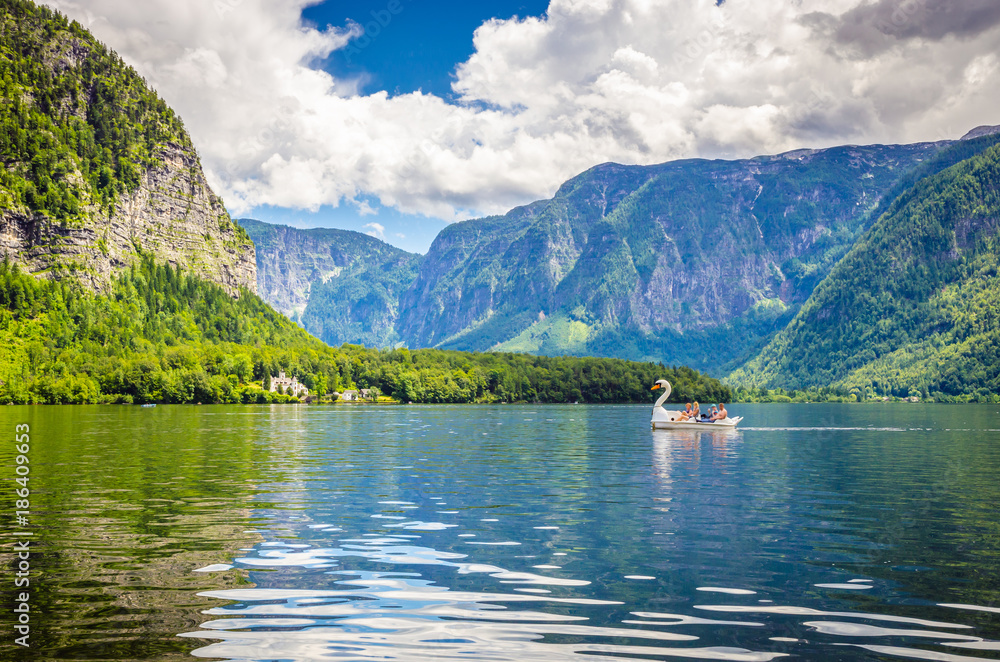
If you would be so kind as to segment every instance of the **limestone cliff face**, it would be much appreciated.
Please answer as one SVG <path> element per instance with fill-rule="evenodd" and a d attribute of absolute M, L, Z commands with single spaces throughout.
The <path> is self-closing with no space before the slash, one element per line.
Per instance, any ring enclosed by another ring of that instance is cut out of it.
<path fill-rule="evenodd" d="M 319 229 L 305 230 L 248 219 L 239 219 L 240 226 L 249 233 L 255 244 L 258 287 L 259 295 L 281 313 L 295 320 L 300 320 L 309 300 L 312 283 L 338 276 L 348 267 L 363 257 L 364 250 L 352 250 L 362 248 L 357 242 L 345 242 L 345 238 L 363 240 L 348 231 Z"/>
<path fill-rule="evenodd" d="M 19 263 L 30 272 L 43 277 L 59 277 L 70 273 L 92 289 L 101 291 L 116 272 L 133 264 L 141 252 L 152 253 L 157 259 L 216 282 L 235 295 L 242 286 L 256 293 L 257 285 L 253 243 L 242 229 L 231 220 L 220 199 L 210 189 L 194 150 L 168 143 L 160 155 L 161 165 L 142 174 L 139 188 L 119 199 L 110 216 L 98 213 L 91 223 L 64 224 L 39 214 L 29 215 L 10 210 L 0 211 L 0 251 Z"/>
<path fill-rule="evenodd" d="M 0 143 L 0 253 L 41 278 L 73 277 L 95 291 L 104 289 L 116 273 L 146 254 L 215 282 L 235 295 L 241 287 L 256 291 L 255 249 L 247 234 L 231 220 L 220 199 L 211 191 L 189 136 L 180 119 L 134 70 L 80 25 L 47 8 L 27 2 L 0 3 L 0 48 L 5 65 L 0 97 L 0 122 L 4 138 Z"/>
<path fill-rule="evenodd" d="M 400 295 L 413 281 L 420 256 L 403 251 L 372 237 L 357 232 L 322 228 L 304 230 L 241 218 L 240 223 L 255 242 L 259 292 L 264 299 L 281 312 L 302 324 L 307 331 L 334 346 L 350 343 L 381 347 L 397 344 L 400 340 L 394 328 L 398 319 Z"/>
<path fill-rule="evenodd" d="M 230 217 L 221 200 L 210 188 L 194 151 L 169 144 L 161 156 L 165 166 L 145 172 L 143 184 L 117 206 L 106 236 L 108 247 L 116 246 L 124 252 L 131 243 L 175 265 L 182 266 L 208 280 L 215 281 L 231 292 L 241 287 L 257 292 L 256 264 L 253 244 L 248 235 Z"/>
<path fill-rule="evenodd" d="M 485 349 L 510 338 L 558 306 L 557 289 L 586 250 L 592 233 L 628 196 L 658 174 L 665 166 L 642 167 L 604 164 L 564 184 L 553 199 L 514 209 L 503 217 L 492 217 L 452 224 L 441 231 L 422 262 L 417 280 L 404 296 L 398 328 L 401 336 L 412 346 L 435 346 L 440 345 Z"/>
<path fill-rule="evenodd" d="M 398 331 L 410 345 L 475 350 L 495 349 L 560 354 L 593 354 L 668 361 L 711 370 L 745 356 L 782 326 L 863 231 L 880 199 L 904 173 L 938 152 L 946 143 L 832 148 L 735 161 L 685 160 L 647 167 L 607 164 L 593 168 L 563 185 L 555 197 L 496 217 L 455 224 L 441 232 L 422 263 L 417 279 L 403 297 Z"/>

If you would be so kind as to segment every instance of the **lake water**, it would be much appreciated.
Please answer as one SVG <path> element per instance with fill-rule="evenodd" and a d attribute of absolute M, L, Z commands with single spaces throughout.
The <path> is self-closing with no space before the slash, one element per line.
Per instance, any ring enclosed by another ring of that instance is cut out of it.
<path fill-rule="evenodd" d="M 30 423 L 31 649 L 13 646 L 13 542 L 21 529 L 5 524 L 3 659 L 190 660 L 197 658 L 253 660 L 735 660 L 998 660 L 1000 652 L 1000 406 L 888 405 L 734 405 L 731 413 L 746 417 L 739 433 L 650 431 L 646 406 L 1 407 L 0 428 L 10 440 L 16 423 Z M 13 443 L 0 447 L 0 493 L 10 519 L 15 509 Z"/>

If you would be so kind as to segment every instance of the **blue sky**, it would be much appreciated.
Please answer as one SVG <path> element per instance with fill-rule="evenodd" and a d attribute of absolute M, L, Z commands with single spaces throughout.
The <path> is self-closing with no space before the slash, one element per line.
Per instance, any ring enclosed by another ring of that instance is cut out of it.
<path fill-rule="evenodd" d="M 382 0 L 318 3 L 306 0 L 44 0 L 85 25 L 131 64 L 185 120 L 211 185 L 234 215 L 303 227 L 330 226 L 367 232 L 408 250 L 424 252 L 445 223 L 494 214 L 552 195 L 564 181 L 599 163 L 654 164 L 681 158 L 737 158 L 845 144 L 900 143 L 957 139 L 975 126 L 1000 124 L 1000 7 L 998 0 L 811 0 L 787 3 L 752 0 L 584 0 L 449 2 Z"/>
<path fill-rule="evenodd" d="M 365 28 L 365 34 L 346 47 L 313 64 L 340 79 L 357 79 L 362 93 L 369 94 L 383 90 L 393 96 L 421 90 L 453 102 L 452 84 L 456 65 L 473 54 L 473 34 L 476 28 L 493 18 L 505 19 L 544 15 L 548 0 L 482 0 L 478 2 L 410 0 L 358 0 L 349 2 L 332 0 L 304 9 L 302 21 L 321 30 L 328 25 L 340 26 L 352 21 Z M 374 214 L 361 215 L 355 207 L 325 205 L 315 212 L 266 205 L 257 207 L 245 215 L 271 222 L 304 227 L 335 227 L 374 234 L 406 250 L 424 253 L 446 221 L 408 213 L 380 205 L 377 199 L 369 197 L 367 201 Z"/>
<path fill-rule="evenodd" d="M 371 0 L 347 2 L 332 0 L 304 9 L 303 20 L 315 26 L 340 25 L 352 21 L 366 28 L 366 36 L 357 39 L 347 48 L 333 52 L 321 65 L 337 78 L 357 77 L 365 81 L 362 89 L 366 93 L 384 90 L 394 95 L 420 90 L 452 100 L 451 85 L 456 64 L 466 61 L 473 52 L 472 36 L 476 28 L 492 18 L 508 19 L 514 16 L 542 16 L 548 5 L 548 0 L 493 0 L 463 1 L 449 0 L 434 2 L 427 0 Z M 398 9 L 396 13 L 389 11 L 390 6 Z"/>

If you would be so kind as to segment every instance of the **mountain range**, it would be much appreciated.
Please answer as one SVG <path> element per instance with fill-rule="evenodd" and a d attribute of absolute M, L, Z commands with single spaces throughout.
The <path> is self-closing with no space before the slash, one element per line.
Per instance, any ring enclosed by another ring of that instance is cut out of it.
<path fill-rule="evenodd" d="M 0 180 L 0 402 L 274 401 L 260 383 L 282 369 L 322 392 L 332 385 L 373 387 L 412 401 L 640 401 L 653 374 L 670 375 L 677 396 L 726 397 L 729 389 L 689 368 L 693 367 L 752 389 L 833 387 L 841 398 L 888 395 L 995 400 L 1000 387 L 998 258 L 1000 127 L 979 127 L 959 140 L 907 145 L 843 146 L 737 160 L 689 159 L 648 166 L 600 164 L 563 184 L 553 196 L 496 216 L 455 223 L 441 231 L 425 256 L 407 253 L 366 235 L 342 230 L 301 230 L 246 220 L 234 222 L 209 186 L 184 123 L 130 67 L 77 23 L 26 0 L 0 0 L 0 146 L 5 164 Z M 605 359 L 544 358 L 595 355 Z"/>
<path fill-rule="evenodd" d="M 131 68 L 77 23 L 27 0 L 0 0 L 0 223 L 0 403 L 296 403 L 299 396 L 275 387 L 272 377 L 285 371 L 310 390 L 310 397 L 330 396 L 341 389 L 369 389 L 404 402 L 648 402 L 650 383 L 665 376 L 675 384 L 675 398 L 729 400 L 732 389 L 690 369 L 598 358 L 553 358 L 513 354 L 368 349 L 360 346 L 331 347 L 307 333 L 256 295 L 258 256 L 264 282 L 281 273 L 287 290 L 264 287 L 279 308 L 306 325 L 322 317 L 316 334 L 330 336 L 356 333 L 361 320 L 379 342 L 394 343 L 401 284 L 415 279 L 418 258 L 361 235 L 331 231 L 315 233 L 316 242 L 292 248 L 287 231 L 247 223 L 261 247 L 259 253 L 245 230 L 234 222 L 209 186 L 183 122 Z M 323 317 L 326 301 L 346 314 Z"/>
<path fill-rule="evenodd" d="M 940 173 L 985 152 L 1000 140 L 996 127 L 978 127 L 959 140 L 907 145 L 846 146 L 733 161 L 683 160 L 652 166 L 599 165 L 565 183 L 552 198 L 514 209 L 509 214 L 451 224 L 439 234 L 424 257 L 405 253 L 367 236 L 346 231 L 301 230 L 240 220 L 258 246 L 259 289 L 277 306 L 295 297 L 295 316 L 306 329 L 329 343 L 393 344 L 479 351 L 513 351 L 552 355 L 595 355 L 687 365 L 749 385 L 803 387 L 840 383 L 831 372 L 815 379 L 793 378 L 787 368 L 763 370 L 761 351 L 775 353 L 790 323 L 800 324 L 811 300 L 827 289 L 838 266 L 865 243 L 884 217 L 892 217 L 902 197 L 928 195 L 925 183 Z M 881 283 L 878 274 L 870 274 L 869 286 Z"/>

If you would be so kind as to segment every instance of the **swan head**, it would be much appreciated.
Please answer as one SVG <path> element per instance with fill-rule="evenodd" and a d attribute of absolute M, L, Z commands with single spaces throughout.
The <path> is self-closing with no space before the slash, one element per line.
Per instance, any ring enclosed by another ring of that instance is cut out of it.
<path fill-rule="evenodd" d="M 665 395 L 669 396 L 671 389 L 671 385 L 667 380 L 661 379 L 662 380 L 657 380 L 651 389 L 652 390 L 664 389 Z"/>

